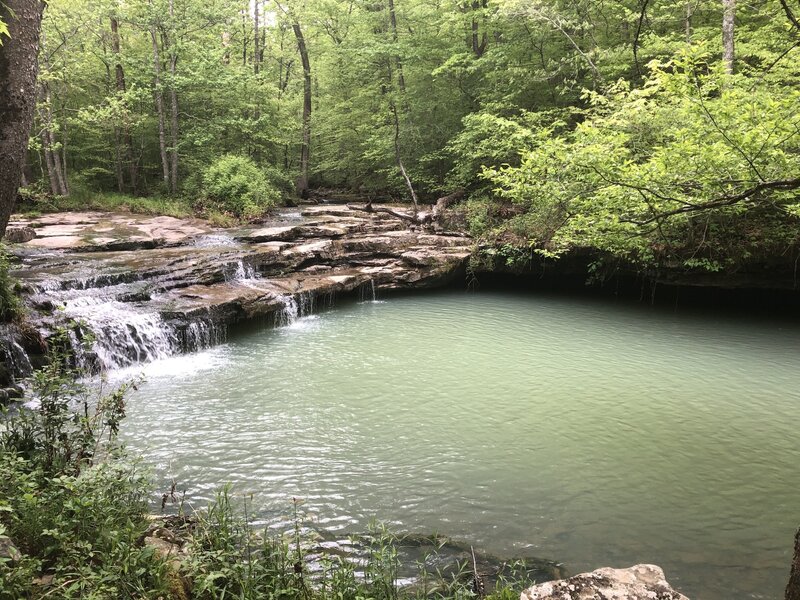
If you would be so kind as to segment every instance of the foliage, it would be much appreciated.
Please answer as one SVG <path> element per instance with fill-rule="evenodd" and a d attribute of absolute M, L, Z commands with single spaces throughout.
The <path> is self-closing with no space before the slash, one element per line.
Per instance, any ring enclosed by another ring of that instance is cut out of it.
<path fill-rule="evenodd" d="M 796 253 L 796 202 L 797 154 L 798 31 L 777 2 L 758 0 L 736 6 L 734 74 L 726 74 L 722 59 L 722 4 L 717 0 L 522 1 L 513 0 L 437 3 L 415 0 L 378 3 L 325 0 L 265 2 L 175 0 L 91 2 L 87 0 L 51 0 L 44 22 L 45 39 L 40 68 L 43 94 L 30 147 L 29 176 L 40 189 L 51 188 L 48 165 L 63 165 L 72 194 L 117 192 L 131 196 L 182 195 L 220 224 L 259 213 L 298 180 L 305 84 L 294 26 L 302 29 L 312 68 L 311 185 L 347 188 L 363 195 L 402 198 L 409 194 L 398 165 L 403 165 L 423 202 L 463 187 L 471 196 L 457 220 L 489 241 L 521 244 L 553 257 L 580 245 L 636 264 L 727 270 L 754 260 Z M 177 160 L 177 194 L 168 190 L 164 160 Z M 177 211 L 175 206 L 158 204 L 153 209 Z M 156 99 L 165 107 L 159 119 Z"/>
<path fill-rule="evenodd" d="M 546 254 L 557 255 L 575 247 L 591 247 L 644 264 L 679 259 L 688 267 L 715 270 L 751 259 L 781 254 L 797 244 L 798 189 L 800 185 L 800 135 L 798 115 L 800 96 L 796 89 L 742 76 L 730 77 L 716 64 L 703 44 L 681 50 L 668 62 L 653 61 L 649 78 L 640 89 L 621 81 L 603 94 L 586 93 L 591 107 L 586 119 L 567 135 L 541 135 L 536 147 L 523 155 L 521 166 L 486 169 L 485 174 L 502 196 L 525 208 L 523 233 L 531 245 Z"/>
<path fill-rule="evenodd" d="M 11 276 L 9 272 L 10 266 L 8 256 L 4 247 L 0 246 L 0 322 L 6 322 L 11 321 L 18 317 L 22 309 L 21 303 L 16 291 L 16 282 Z"/>
<path fill-rule="evenodd" d="M 31 381 L 32 401 L 36 408 L 19 408 L 15 415 L 6 413 L 0 435 L 0 529 L 12 539 L 23 555 L 16 564 L 7 561 L 0 563 L 0 598 L 36 597 L 56 593 L 62 598 L 82 598 L 157 597 L 164 592 L 166 571 L 163 561 L 154 555 L 152 548 L 141 547 L 139 541 L 148 524 L 145 517 L 150 486 L 147 476 L 137 464 L 128 460 L 115 443 L 124 408 L 124 396 L 133 384 L 126 384 L 107 392 L 102 388 L 93 390 L 81 382 L 82 371 L 73 366 L 67 350 L 70 331 L 64 330 L 51 340 L 48 364 Z M 46 575 L 50 582 L 34 579 L 34 575 Z"/>
<path fill-rule="evenodd" d="M 226 155 L 217 160 L 204 171 L 201 194 L 201 206 L 225 211 L 239 217 L 249 218 L 258 216 L 275 206 L 280 196 L 278 191 L 254 162 L 247 157 L 235 155 Z"/>
<path fill-rule="evenodd" d="M 294 511 L 291 530 L 283 535 L 276 535 L 268 530 L 257 531 L 249 520 L 246 499 L 241 513 L 232 499 L 230 488 L 219 491 L 215 502 L 205 510 L 198 512 L 186 573 L 193 584 L 192 597 L 203 599 L 229 597 L 253 600 L 269 597 L 278 600 L 356 600 L 363 597 L 378 600 L 424 600 L 466 599 L 476 597 L 472 587 L 472 565 L 461 564 L 449 572 L 430 571 L 428 565 L 437 561 L 430 555 L 417 564 L 416 584 L 410 587 L 400 587 L 400 556 L 398 550 L 404 539 L 380 524 L 373 524 L 368 535 L 351 541 L 353 548 L 361 548 L 357 555 L 345 556 L 334 554 L 307 560 L 318 540 L 313 533 L 301 524 L 303 516 L 299 511 L 300 499 L 293 499 Z M 509 576 L 500 578 L 494 592 L 487 597 L 491 600 L 504 600 L 518 597 L 525 573 L 524 565 L 516 565 Z M 310 565 L 315 563 L 317 568 L 311 570 Z"/>

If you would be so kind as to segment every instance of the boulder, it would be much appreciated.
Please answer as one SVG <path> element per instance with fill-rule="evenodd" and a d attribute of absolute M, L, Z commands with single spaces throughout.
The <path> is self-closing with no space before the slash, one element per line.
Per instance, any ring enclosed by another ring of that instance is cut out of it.
<path fill-rule="evenodd" d="M 570 578 L 535 585 L 521 593 L 520 600 L 689 600 L 686 596 L 676 591 L 667 583 L 663 570 L 655 565 L 641 564 L 625 569 L 602 568 L 589 573 L 578 574 Z"/>
<path fill-rule="evenodd" d="M 14 243 L 25 243 L 30 241 L 37 237 L 37 233 L 32 227 L 26 226 L 16 226 L 12 227 L 8 227 L 5 232 L 4 238 L 7 242 Z"/>

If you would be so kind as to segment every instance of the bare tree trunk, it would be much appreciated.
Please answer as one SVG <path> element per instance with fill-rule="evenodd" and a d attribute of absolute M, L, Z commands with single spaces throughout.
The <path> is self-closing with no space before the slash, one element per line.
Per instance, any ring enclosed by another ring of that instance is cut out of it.
<path fill-rule="evenodd" d="M 121 145 L 118 140 L 119 153 L 121 158 L 127 165 L 131 192 L 135 195 L 138 190 L 138 171 L 136 162 L 134 158 L 134 145 L 131 132 L 130 124 L 126 115 L 123 121 L 121 132 L 119 127 L 116 128 L 117 135 L 121 138 Z M 123 66 L 121 62 L 121 47 L 118 22 L 116 18 L 112 17 L 110 19 L 112 52 L 114 56 L 115 68 L 116 92 L 121 96 L 125 94 L 126 90 L 126 84 Z"/>
<path fill-rule="evenodd" d="M 49 83 L 45 82 L 40 82 L 40 96 L 39 113 L 42 124 L 41 138 L 51 185 L 51 190 L 54 195 L 67 196 L 68 192 L 61 155 L 57 147 L 57 142 L 54 130 L 51 93 Z M 43 50 L 41 59 L 46 70 L 50 70 L 49 56 L 45 48 L 46 44 L 44 33 L 42 31 L 40 39 Z"/>
<path fill-rule="evenodd" d="M 722 0 L 723 6 L 722 38 L 723 40 L 723 60 L 725 64 L 725 69 L 728 74 L 734 74 L 735 45 L 734 40 L 736 0 Z"/>
<path fill-rule="evenodd" d="M 304 72 L 304 97 L 302 123 L 302 140 L 300 162 L 300 174 L 297 184 L 297 192 L 303 200 L 308 197 L 311 129 L 312 98 L 311 73 L 310 63 L 306 45 L 301 28 L 298 22 L 294 22 L 293 27 Z"/>
<path fill-rule="evenodd" d="M 693 9 L 691 0 L 686 1 L 685 24 L 685 39 L 687 44 L 690 44 L 692 40 L 692 26 L 691 21 L 693 14 Z"/>
<path fill-rule="evenodd" d="M 260 50 L 259 3 L 259 0 L 254 0 L 254 52 L 253 63 L 254 73 L 258 75 L 260 67 L 260 61 L 261 57 Z"/>
<path fill-rule="evenodd" d="M 53 195 L 59 195 L 59 184 L 56 176 L 53 156 L 50 147 L 50 143 L 46 131 L 42 130 L 40 137 L 42 143 L 46 169 L 50 184 L 50 190 Z"/>
<path fill-rule="evenodd" d="M 29 135 L 34 115 L 38 69 L 37 55 L 39 44 L 42 13 L 45 4 L 40 0 L 3 0 L 0 4 L 0 17 L 8 27 L 9 37 L 5 38 L 0 46 L 0 238 L 4 234 L 17 197 L 27 152 Z"/>
<path fill-rule="evenodd" d="M 414 214 L 418 213 L 418 199 L 412 183 L 403 163 L 401 154 L 399 141 L 400 135 L 400 127 L 398 113 L 397 109 L 393 101 L 390 104 L 390 108 L 393 114 L 395 130 L 394 141 L 395 156 L 398 167 L 409 191 L 414 205 Z"/>
<path fill-rule="evenodd" d="M 392 39 L 396 44 L 398 40 L 398 31 L 396 14 L 394 0 L 389 0 L 388 4 L 390 19 L 390 23 L 392 31 Z M 394 58 L 398 75 L 398 84 L 401 94 L 405 96 L 406 87 L 403 70 L 402 62 L 396 54 Z"/>
<path fill-rule="evenodd" d="M 57 194 L 63 196 L 68 196 L 69 192 L 63 168 L 63 162 L 60 149 L 59 151 L 55 133 L 49 128 L 45 133 L 46 133 L 51 152 L 56 179 L 58 186 L 58 190 Z"/>
<path fill-rule="evenodd" d="M 61 134 L 61 146 L 60 150 L 61 158 L 61 169 L 63 189 L 63 195 L 68 196 L 70 193 L 68 177 L 67 159 L 68 141 L 68 131 L 66 118 L 62 119 Z"/>
<path fill-rule="evenodd" d="M 793 562 L 791 567 L 790 578 L 785 591 L 785 600 L 800 600 L 800 530 L 798 530 L 795 539 Z"/>
<path fill-rule="evenodd" d="M 165 120 L 160 77 L 161 68 L 159 54 L 155 25 L 150 29 L 153 51 L 154 77 L 154 95 L 158 118 L 159 126 L 159 145 L 162 168 L 163 182 L 166 189 L 170 187 L 169 165 L 166 148 Z"/>
<path fill-rule="evenodd" d="M 488 42 L 488 37 L 486 31 L 481 35 L 479 40 L 479 24 L 477 19 L 473 16 L 471 23 L 472 34 L 471 43 L 472 51 L 476 58 L 482 57 L 486 49 Z M 487 0 L 482 1 L 477 0 L 472 1 L 472 8 L 473 12 L 477 11 L 482 8 L 485 9 L 488 5 Z"/>
<path fill-rule="evenodd" d="M 176 194 L 178 186 L 178 160 L 179 118 L 178 103 L 176 85 L 177 47 L 174 34 L 170 44 L 170 70 L 171 80 L 170 91 L 171 113 L 171 149 L 170 153 L 171 161 L 171 185 L 170 189 L 172 194 Z M 174 0 L 169 0 L 169 16 L 174 30 Z"/>

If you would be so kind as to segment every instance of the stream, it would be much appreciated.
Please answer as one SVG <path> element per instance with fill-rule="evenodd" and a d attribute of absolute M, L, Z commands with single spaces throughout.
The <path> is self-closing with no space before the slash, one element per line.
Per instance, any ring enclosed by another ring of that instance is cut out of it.
<path fill-rule="evenodd" d="M 722 314 L 673 312 L 591 298 L 536 294 L 442 292 L 339 305 L 315 315 L 293 314 L 281 328 L 255 327 L 230 335 L 225 345 L 114 372 L 114 378 L 144 373 L 147 380 L 131 398 L 122 434 L 129 447 L 154 465 L 157 483 L 165 489 L 173 477 L 192 505 L 210 501 L 221 485 L 231 481 L 235 494 L 253 496 L 252 507 L 264 523 L 285 527 L 293 495 L 304 498 L 303 508 L 320 528 L 336 532 L 363 532 L 374 518 L 402 532 L 440 532 L 500 556 L 535 556 L 563 561 L 570 573 L 650 562 L 663 567 L 671 584 L 694 600 L 781 597 L 788 576 L 793 534 L 800 523 L 798 413 L 800 406 L 800 324 L 786 320 L 748 319 Z"/>

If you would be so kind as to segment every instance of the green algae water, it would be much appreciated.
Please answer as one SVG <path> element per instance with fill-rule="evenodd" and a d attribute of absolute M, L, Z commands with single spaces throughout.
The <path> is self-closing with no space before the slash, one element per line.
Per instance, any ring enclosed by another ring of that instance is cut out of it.
<path fill-rule="evenodd" d="M 793 534 L 800 522 L 800 327 L 793 323 L 749 320 L 712 314 L 686 315 L 583 298 L 497 293 L 447 293 L 344 305 L 276 329 L 263 329 L 233 336 L 228 343 L 205 352 L 158 361 L 144 368 L 148 380 L 131 399 L 122 437 L 155 466 L 157 481 L 163 485 L 174 477 L 194 505 L 210 499 L 222 484 L 232 482 L 235 494 L 253 494 L 254 508 L 266 523 L 290 511 L 290 498 L 298 495 L 321 528 L 362 533 L 371 519 L 383 520 L 399 531 L 441 532 L 502 556 L 538 556 L 563 561 L 570 572 L 647 562 L 663 566 L 671 583 L 694 600 L 779 599 L 788 577 Z"/>

